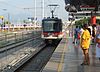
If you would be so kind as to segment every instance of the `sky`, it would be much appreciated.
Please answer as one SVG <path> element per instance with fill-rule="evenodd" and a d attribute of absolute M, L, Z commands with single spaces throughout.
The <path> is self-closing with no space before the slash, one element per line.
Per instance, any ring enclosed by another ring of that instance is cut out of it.
<path fill-rule="evenodd" d="M 5 16 L 3 17 L 7 20 L 8 19 L 13 22 L 19 22 L 23 21 L 23 20 L 28 18 L 29 17 L 35 17 L 36 15 L 37 19 L 37 20 L 41 20 L 43 17 L 43 0 L 0 0 L 0 16 Z M 64 20 L 67 20 L 68 16 L 68 14 L 65 10 L 65 5 L 64 0 L 44 0 L 44 16 L 47 17 L 51 16 L 50 9 L 51 8 L 47 6 L 51 4 L 56 4 L 60 6 L 56 8 L 54 14 L 56 16 Z M 36 5 L 36 9 L 35 7 Z"/>

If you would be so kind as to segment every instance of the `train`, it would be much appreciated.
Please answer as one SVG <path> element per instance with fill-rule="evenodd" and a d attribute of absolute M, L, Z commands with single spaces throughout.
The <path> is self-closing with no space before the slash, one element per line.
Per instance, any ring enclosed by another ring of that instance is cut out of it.
<path fill-rule="evenodd" d="M 47 17 L 49 18 L 44 18 L 42 21 L 42 36 L 41 34 L 42 38 L 43 39 L 44 39 L 46 43 L 51 43 L 55 40 L 57 40 L 62 39 L 63 35 L 62 28 L 63 24 L 61 19 L 57 18 L 53 18 Z"/>

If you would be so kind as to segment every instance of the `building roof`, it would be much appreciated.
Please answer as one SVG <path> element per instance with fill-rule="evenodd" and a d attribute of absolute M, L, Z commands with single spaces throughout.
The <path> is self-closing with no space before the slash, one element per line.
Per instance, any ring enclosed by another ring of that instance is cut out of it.
<path fill-rule="evenodd" d="M 70 12 L 70 11 L 79 11 L 79 10 L 82 10 L 80 8 L 81 5 L 84 5 L 85 6 L 85 5 L 88 5 L 88 6 L 95 6 L 95 10 L 98 10 L 98 6 L 100 5 L 100 0 L 65 0 L 65 4 L 67 5 L 65 6 L 66 11 L 69 11 Z M 76 7 L 74 8 L 74 7 Z M 75 9 L 76 8 L 76 9 Z"/>

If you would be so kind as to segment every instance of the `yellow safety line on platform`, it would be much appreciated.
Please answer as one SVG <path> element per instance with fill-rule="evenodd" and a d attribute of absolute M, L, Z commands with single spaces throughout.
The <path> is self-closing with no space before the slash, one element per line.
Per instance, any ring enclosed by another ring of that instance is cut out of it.
<path fill-rule="evenodd" d="M 59 62 L 57 72 L 62 72 L 62 70 L 64 59 L 64 54 L 66 46 L 67 40 L 66 38 L 66 43 L 65 43 L 63 51 L 61 57 L 60 64 Z"/>

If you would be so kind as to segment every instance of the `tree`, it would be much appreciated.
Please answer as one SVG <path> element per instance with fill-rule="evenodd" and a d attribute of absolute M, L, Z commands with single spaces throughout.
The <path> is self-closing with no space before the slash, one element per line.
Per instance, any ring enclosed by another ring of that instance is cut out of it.
<path fill-rule="evenodd" d="M 86 18 L 85 16 L 85 18 L 75 22 L 75 26 L 76 25 L 82 26 L 81 25 L 90 23 L 90 18 Z"/>
<path fill-rule="evenodd" d="M 10 24 L 12 23 L 8 21 L 4 21 L 3 25 L 4 24 Z"/>

